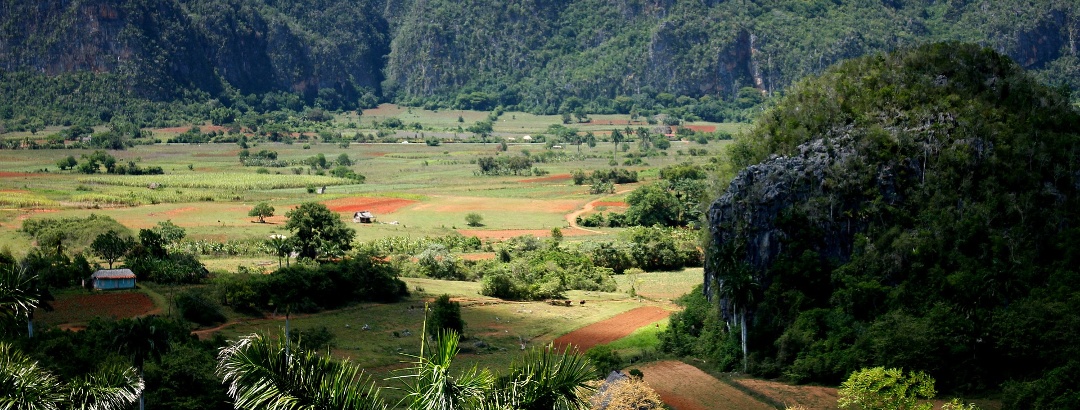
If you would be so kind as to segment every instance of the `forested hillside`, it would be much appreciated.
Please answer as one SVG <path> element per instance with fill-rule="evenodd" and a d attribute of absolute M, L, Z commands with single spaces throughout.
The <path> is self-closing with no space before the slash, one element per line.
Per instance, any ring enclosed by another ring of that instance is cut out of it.
<path fill-rule="evenodd" d="M 708 212 L 712 245 L 708 251 L 704 292 L 673 325 L 666 344 L 671 351 L 704 355 L 714 364 L 738 369 L 743 345 L 749 351 L 748 370 L 759 374 L 835 384 L 859 368 L 881 366 L 927 371 L 947 390 L 976 391 L 1003 387 L 1010 408 L 1074 408 L 1077 398 L 1073 382 L 1080 373 L 1076 343 L 1080 308 L 1077 248 L 1080 196 L 1080 114 L 1057 92 L 1041 85 L 1007 57 L 977 46 L 946 43 L 847 61 L 795 86 L 741 141 L 732 158 L 745 167 Z"/>
<path fill-rule="evenodd" d="M 116 88 L 98 83 L 122 84 L 129 95 L 115 111 L 81 114 L 83 121 L 129 109 L 134 100 L 198 102 L 207 107 L 189 107 L 193 117 L 220 104 L 243 111 L 267 111 L 306 105 L 332 109 L 352 109 L 384 101 L 433 106 L 485 109 L 501 106 L 543 113 L 572 112 L 664 113 L 713 120 L 745 120 L 749 108 L 798 80 L 843 59 L 935 41 L 952 40 L 978 43 L 1008 55 L 1048 84 L 1080 88 L 1080 59 L 1076 56 L 1080 34 L 1080 6 L 1068 0 L 962 2 L 779 0 L 762 1 L 604 0 L 519 1 L 384 0 L 287 2 L 275 0 L 168 0 L 149 3 L 126 0 L 6 1 L 0 4 L 0 65 L 5 103 L 0 109 L 2 119 L 57 121 L 55 111 L 117 99 L 98 95 Z M 93 79 L 72 73 L 94 73 Z"/>

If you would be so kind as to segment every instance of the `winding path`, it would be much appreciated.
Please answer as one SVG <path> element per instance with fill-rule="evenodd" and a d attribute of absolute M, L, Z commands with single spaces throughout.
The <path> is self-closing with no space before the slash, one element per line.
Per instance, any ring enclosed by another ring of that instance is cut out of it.
<path fill-rule="evenodd" d="M 626 188 L 617 192 L 597 198 L 587 203 L 580 208 L 566 215 L 565 218 L 571 228 L 577 229 L 588 232 L 598 234 L 602 234 L 603 232 L 582 227 L 577 224 L 576 219 L 580 216 L 595 209 L 595 204 L 613 196 L 620 195 L 634 190 L 630 188 Z"/>

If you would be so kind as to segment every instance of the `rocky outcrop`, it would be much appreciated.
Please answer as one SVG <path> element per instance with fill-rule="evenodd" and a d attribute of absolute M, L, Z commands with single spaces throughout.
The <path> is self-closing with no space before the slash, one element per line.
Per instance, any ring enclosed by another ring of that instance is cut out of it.
<path fill-rule="evenodd" d="M 850 254 L 853 235 L 864 225 L 850 212 L 858 206 L 837 183 L 845 176 L 837 174 L 850 168 L 851 162 L 862 162 L 850 143 L 850 136 L 841 135 L 837 137 L 823 137 L 800 145 L 796 156 L 775 156 L 764 162 L 748 167 L 738 174 L 724 194 L 711 205 L 708 212 L 709 228 L 715 247 L 737 246 L 743 248 L 738 253 L 746 256 L 741 261 L 706 261 L 705 294 L 712 297 L 717 290 L 714 286 L 723 286 L 723 279 L 717 276 L 717 264 L 745 263 L 756 273 L 755 282 L 766 283 L 769 279 L 761 275 L 784 251 L 784 242 L 792 236 L 782 225 L 781 219 L 792 212 L 800 211 L 820 229 L 822 241 L 818 247 L 819 254 L 827 258 L 846 260 Z M 892 174 L 882 173 L 878 182 L 882 186 L 893 185 Z"/>

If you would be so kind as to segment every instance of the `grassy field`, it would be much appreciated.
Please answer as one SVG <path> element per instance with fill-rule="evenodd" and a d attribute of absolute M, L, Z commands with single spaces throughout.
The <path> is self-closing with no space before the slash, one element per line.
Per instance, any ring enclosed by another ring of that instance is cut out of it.
<path fill-rule="evenodd" d="M 358 242 L 393 236 L 438 236 L 466 228 L 465 214 L 477 211 L 483 218 L 483 226 L 468 231 L 482 237 L 503 237 L 519 231 L 543 231 L 566 226 L 565 216 L 600 196 L 589 195 L 587 186 L 574 186 L 568 176 L 572 170 L 608 169 L 615 146 L 603 140 L 611 129 L 651 127 L 622 116 L 595 116 L 591 122 L 569 125 L 598 134 L 600 141 L 596 147 L 581 146 L 555 150 L 555 161 L 533 163 L 547 176 L 477 176 L 476 158 L 484 156 L 528 154 L 535 157 L 550 150 L 540 143 L 512 143 L 500 154 L 497 143 L 391 144 L 352 143 L 346 147 L 313 139 L 292 144 L 265 142 L 251 145 L 250 151 L 275 150 L 280 160 L 296 163 L 321 154 L 330 161 L 345 153 L 355 163 L 349 168 L 367 177 L 364 184 L 317 174 L 304 165 L 275 168 L 243 167 L 237 158 L 241 148 L 235 144 L 158 144 L 108 152 L 120 163 L 162 167 L 166 175 L 142 176 L 86 175 L 57 169 L 55 163 L 69 155 L 79 158 L 90 150 L 0 150 L 0 247 L 6 246 L 17 254 L 33 245 L 29 238 L 16 232 L 25 219 L 85 216 L 93 213 L 111 216 L 133 230 L 150 227 L 166 219 L 186 229 L 190 240 L 220 241 L 262 239 L 284 231 L 284 213 L 304 201 L 328 202 L 351 198 L 406 198 L 414 201 L 406 206 L 375 213 L 381 224 L 356 226 Z M 420 123 L 425 135 L 466 138 L 471 134 L 455 131 L 488 117 L 486 112 L 432 111 L 386 105 L 359 115 L 343 113 L 325 129 L 345 133 L 374 133 L 369 124 L 394 116 L 407 124 Z M 710 157 L 688 155 L 689 148 L 706 149 L 715 154 L 721 152 L 725 141 L 703 144 L 675 140 L 664 155 L 646 158 L 643 164 L 626 167 L 638 171 L 649 183 L 660 167 L 685 161 L 704 162 Z M 542 134 L 550 125 L 562 123 L 560 117 L 507 112 L 495 123 L 495 140 Z M 205 263 L 217 269 L 234 270 L 240 264 L 265 264 L 274 260 L 267 257 L 236 258 L 230 255 L 221 261 L 204 256 Z M 274 206 L 278 214 L 265 224 L 253 223 L 247 212 L 260 201 Z M 740 124 L 693 124 L 694 127 L 738 132 Z M 6 134 L 1 138 L 42 138 L 61 129 L 56 127 L 34 135 Z M 190 127 L 152 131 L 156 137 L 167 139 Z M 309 193 L 310 188 L 326 186 L 323 194 Z M 397 131 L 402 138 L 412 137 L 413 131 Z M 626 194 L 610 196 L 610 201 L 623 201 Z M 633 185 L 617 188 L 620 192 L 632 189 Z M 567 236 L 572 240 L 588 240 L 579 236 Z M 630 144 L 630 154 L 637 150 L 636 144 Z M 347 219 L 352 213 L 340 211 Z"/>
<path fill-rule="evenodd" d="M 488 117 L 488 112 L 431 111 L 386 105 L 360 114 L 341 114 L 322 130 L 350 135 L 376 133 L 371 122 L 396 117 L 407 125 L 418 123 L 423 130 L 395 131 L 396 137 L 412 143 L 326 143 L 316 138 L 294 143 L 252 142 L 249 151 L 271 150 L 289 167 L 243 167 L 238 144 L 155 144 L 108 152 L 120 163 L 162 168 L 164 175 L 122 176 L 59 171 L 56 162 L 70 155 L 81 161 L 92 149 L 0 151 L 0 247 L 20 256 L 35 245 L 19 229 L 27 219 L 109 215 L 134 232 L 168 220 L 185 229 L 188 241 L 258 241 L 275 234 L 286 234 L 284 213 L 302 203 L 314 200 L 326 204 L 348 221 L 356 210 L 374 211 L 378 224 L 354 224 L 358 243 L 388 237 L 420 238 L 462 232 L 490 241 L 521 234 L 547 236 L 554 227 L 564 228 L 567 242 L 607 239 L 620 229 L 568 230 L 567 217 L 597 199 L 607 204 L 589 212 L 617 210 L 630 190 L 655 180 L 660 167 L 688 161 L 704 164 L 723 151 L 726 141 L 698 142 L 674 141 L 669 149 L 626 168 L 639 172 L 642 182 L 617 187 L 617 195 L 590 195 L 587 186 L 572 185 L 571 171 L 608 169 L 615 155 L 621 162 L 639 149 L 634 142 L 626 153 L 606 140 L 611 130 L 644 127 L 659 132 L 655 127 L 623 116 L 594 116 L 591 122 L 567 125 L 598 136 L 598 145 L 552 149 L 543 143 L 522 143 L 524 135 L 538 136 L 562 118 L 507 111 L 495 123 L 490 143 L 456 143 L 473 135 L 460 130 Z M 333 354 L 360 362 L 382 385 L 410 354 L 418 354 L 425 302 L 447 293 L 462 304 L 467 326 L 458 367 L 477 365 L 499 371 L 521 356 L 522 347 L 541 347 L 570 331 L 646 305 L 674 309 L 671 301 L 701 281 L 701 269 L 618 277 L 618 290 L 611 293 L 571 291 L 567 297 L 588 302 L 567 307 L 538 302 L 510 302 L 479 296 L 479 283 L 407 278 L 411 295 L 403 302 L 392 304 L 361 304 L 339 310 L 290 317 L 293 329 L 328 328 L 334 335 Z M 479 176 L 476 160 L 485 156 L 523 156 L 550 158 L 532 165 L 545 175 Z M 229 324 L 209 331 L 231 338 L 257 331 L 273 333 L 285 325 L 280 311 L 261 318 L 228 312 Z M 272 271 L 279 261 L 273 255 L 201 255 L 200 260 L 216 274 L 229 274 L 242 266 Z M 366 177 L 365 183 L 322 175 L 301 162 L 321 154 L 330 162 L 345 153 L 352 161 L 351 170 Z M 656 334 L 667 325 L 664 320 L 616 343 L 619 352 L 637 356 L 656 347 Z M 167 314 L 169 302 L 182 288 L 150 285 L 137 293 L 157 307 L 151 311 Z M 75 315 L 47 317 L 46 323 L 79 326 L 94 314 L 90 308 Z M 261 224 L 247 214 L 260 201 L 275 207 L 275 215 Z M 62 129 L 54 127 L 35 134 L 3 134 L 0 138 L 41 139 Z M 690 124 L 701 129 L 739 132 L 741 124 Z M 191 127 L 151 130 L 156 138 L 167 140 Z M 474 211 L 483 217 L 482 227 L 466 227 L 465 215 Z M 63 294 L 74 303 L 107 303 L 83 300 L 84 294 Z M 447 141 L 435 147 L 423 143 L 424 137 L 438 137 Z M 690 149 L 710 151 L 711 155 L 689 156 Z M 500 151 L 500 140 L 508 142 L 505 152 Z"/>

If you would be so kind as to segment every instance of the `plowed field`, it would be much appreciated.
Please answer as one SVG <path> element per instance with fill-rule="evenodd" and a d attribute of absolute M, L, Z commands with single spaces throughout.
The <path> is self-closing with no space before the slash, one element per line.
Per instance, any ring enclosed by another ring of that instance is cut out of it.
<path fill-rule="evenodd" d="M 759 410 L 773 409 L 773 407 L 761 402 L 733 387 L 690 365 L 677 361 L 664 361 L 650 363 L 637 367 L 644 373 L 644 379 L 661 397 L 664 403 L 677 410 L 715 410 L 734 409 Z"/>
<path fill-rule="evenodd" d="M 144 293 L 128 292 L 118 293 L 114 291 L 97 293 L 58 296 L 55 301 L 49 303 L 53 306 L 53 312 L 46 312 L 43 308 L 37 311 L 35 317 L 43 322 L 55 325 L 70 325 L 85 324 L 95 317 L 110 317 L 116 319 L 130 318 L 150 314 L 156 310 L 153 301 Z"/>
<path fill-rule="evenodd" d="M 596 345 L 609 343 L 629 335 L 637 329 L 668 317 L 671 312 L 654 306 L 648 306 L 634 309 L 605 320 L 580 328 L 555 339 L 554 343 L 555 347 L 561 350 L 574 345 L 579 351 L 583 352 Z"/>
<path fill-rule="evenodd" d="M 418 201 L 396 198 L 368 197 L 354 197 L 352 198 L 345 198 L 327 201 L 323 203 L 332 211 L 342 213 L 352 213 L 360 211 L 370 211 L 377 217 L 381 214 L 391 213 L 403 207 L 413 204 Z"/>

